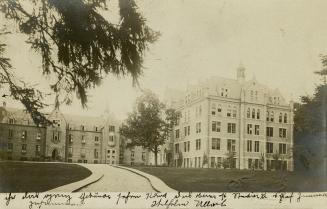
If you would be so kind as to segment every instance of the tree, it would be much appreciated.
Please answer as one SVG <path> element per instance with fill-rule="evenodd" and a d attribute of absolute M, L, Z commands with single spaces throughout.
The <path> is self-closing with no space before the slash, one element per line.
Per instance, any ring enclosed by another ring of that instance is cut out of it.
<path fill-rule="evenodd" d="M 153 92 L 149 91 L 145 91 L 144 94 L 137 99 L 134 110 L 133 112 L 129 114 L 127 120 L 125 121 L 120 129 L 120 134 L 132 141 L 127 146 L 141 146 L 148 149 L 154 153 L 155 157 L 155 164 L 157 167 L 157 155 L 159 151 L 159 146 L 164 144 L 170 133 L 174 123 L 173 120 L 174 116 L 172 116 L 174 111 L 170 110 L 166 110 L 165 106 L 157 97 Z"/>
<path fill-rule="evenodd" d="M 320 172 L 318 168 L 322 168 L 327 165 L 323 165 L 323 160 L 326 160 L 326 131 L 327 105 L 327 85 L 326 81 L 327 71 L 327 55 L 322 55 L 321 58 L 322 66 L 322 70 L 314 73 L 322 77 L 322 83 L 317 85 L 314 95 L 310 96 L 302 96 L 300 103 L 295 104 L 294 129 L 294 136 L 295 136 L 293 153 L 294 153 L 295 164 L 298 168 L 303 167 L 308 170 L 311 168 L 315 167 L 313 170 Z"/>
<path fill-rule="evenodd" d="M 223 159 L 223 165 L 224 169 L 229 168 L 235 168 L 235 165 L 234 167 L 236 153 L 230 150 L 230 152 L 229 150 L 226 154 L 226 158 Z"/>
<path fill-rule="evenodd" d="M 84 108 L 87 104 L 87 91 L 99 85 L 106 74 L 121 76 L 131 75 L 135 85 L 142 72 L 143 57 L 148 45 L 156 40 L 159 34 L 148 27 L 145 20 L 139 12 L 134 0 L 119 0 L 119 7 L 120 23 L 109 22 L 99 11 L 108 9 L 106 0 L 31 0 L 27 1 L 17 0 L 0 1 L 0 10 L 7 21 L 18 26 L 18 30 L 14 28 L 11 32 L 18 32 L 27 36 L 26 43 L 41 56 L 43 75 L 49 77 L 50 88 L 56 99 L 55 103 L 57 107 L 62 103 L 71 104 L 74 92 Z M 34 121 L 38 123 L 46 119 L 40 110 L 46 106 L 44 99 L 45 93 L 37 89 L 35 85 L 29 85 L 23 81 L 17 80 L 12 70 L 10 59 L 4 56 L 5 44 L 0 44 L 0 89 L 8 89 L 8 93 L 4 94 L 22 103 L 31 115 Z"/>

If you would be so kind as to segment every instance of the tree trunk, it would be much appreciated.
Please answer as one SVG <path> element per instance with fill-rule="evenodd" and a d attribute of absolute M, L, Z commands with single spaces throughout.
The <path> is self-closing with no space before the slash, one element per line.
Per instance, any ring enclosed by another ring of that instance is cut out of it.
<path fill-rule="evenodd" d="M 154 149 L 155 161 L 155 165 L 157 168 L 157 158 L 158 150 L 157 145 Z"/>

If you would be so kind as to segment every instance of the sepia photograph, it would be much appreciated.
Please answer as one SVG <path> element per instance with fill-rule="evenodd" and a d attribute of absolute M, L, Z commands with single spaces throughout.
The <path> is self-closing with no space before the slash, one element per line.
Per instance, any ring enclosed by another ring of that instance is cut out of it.
<path fill-rule="evenodd" d="M 86 198 L 96 208 L 110 208 L 111 203 L 103 204 L 97 201 L 106 199 L 115 202 L 115 208 L 134 208 L 132 201 L 149 201 L 149 204 L 140 204 L 138 208 L 178 208 L 221 207 L 238 208 L 231 201 L 244 201 L 246 206 L 251 198 L 261 202 L 257 208 L 263 208 L 265 199 L 276 199 L 276 203 L 297 202 L 296 208 L 302 208 L 300 200 L 306 198 L 315 201 L 315 208 L 322 208 L 327 196 L 327 148 L 327 19 L 326 0 L 89 0 L 0 0 L 0 205 L 19 208 L 19 201 L 27 201 L 23 208 L 71 208 L 86 207 Z M 72 203 L 77 194 L 80 203 Z"/>

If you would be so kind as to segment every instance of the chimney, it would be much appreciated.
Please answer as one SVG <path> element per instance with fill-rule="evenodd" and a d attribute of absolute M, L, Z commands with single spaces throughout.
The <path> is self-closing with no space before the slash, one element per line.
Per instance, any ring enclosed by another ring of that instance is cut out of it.
<path fill-rule="evenodd" d="M 245 80 L 245 68 L 242 64 L 241 62 L 240 65 L 237 69 L 237 80 L 240 82 L 244 82 Z"/>

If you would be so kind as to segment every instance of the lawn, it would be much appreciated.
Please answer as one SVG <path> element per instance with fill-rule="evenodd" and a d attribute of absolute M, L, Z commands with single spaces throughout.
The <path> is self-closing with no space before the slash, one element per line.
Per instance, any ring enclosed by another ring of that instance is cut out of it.
<path fill-rule="evenodd" d="M 308 173 L 304 173 L 273 171 L 260 171 L 238 170 L 209 169 L 203 168 L 204 169 L 190 168 L 186 169 L 182 168 L 162 167 L 132 167 L 134 168 L 153 175 L 159 178 L 172 188 L 182 192 L 237 192 L 235 191 L 244 192 L 281 192 L 302 191 L 311 192 L 326 191 L 326 183 L 324 179 L 324 175 L 315 175 Z"/>
<path fill-rule="evenodd" d="M 35 163 L 13 162 L 5 161 L 7 162 L 0 162 L 0 192 L 43 192 L 66 184 L 81 180 L 91 175 L 91 171 L 81 166 L 74 164 L 48 163 Z"/>

